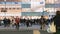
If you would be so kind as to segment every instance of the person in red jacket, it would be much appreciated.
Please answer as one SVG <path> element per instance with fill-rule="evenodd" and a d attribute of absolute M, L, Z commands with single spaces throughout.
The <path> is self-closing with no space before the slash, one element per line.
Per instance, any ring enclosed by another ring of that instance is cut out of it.
<path fill-rule="evenodd" d="M 16 29 L 19 29 L 20 18 L 17 16 L 15 19 L 15 23 L 16 21 L 15 25 L 16 23 Z"/>

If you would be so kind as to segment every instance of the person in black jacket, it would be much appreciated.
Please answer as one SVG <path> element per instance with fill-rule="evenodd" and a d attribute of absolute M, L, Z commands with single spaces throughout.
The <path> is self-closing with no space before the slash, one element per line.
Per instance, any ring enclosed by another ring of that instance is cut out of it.
<path fill-rule="evenodd" d="M 6 17 L 3 19 L 4 25 L 5 28 L 7 25 L 7 19 Z"/>
<path fill-rule="evenodd" d="M 11 22 L 9 18 L 7 20 L 8 24 L 7 22 L 8 28 L 10 26 L 10 22 Z"/>
<path fill-rule="evenodd" d="M 58 31 L 60 31 L 60 11 L 57 11 L 55 17 L 54 17 L 50 20 L 54 21 L 54 25 L 56 25 L 56 33 L 53 34 L 57 34 Z M 60 33 L 59 32 L 59 34 L 60 34 Z"/>
<path fill-rule="evenodd" d="M 43 15 L 42 17 L 41 15 L 40 22 L 41 28 L 43 31 L 46 23 L 46 20 Z"/>
<path fill-rule="evenodd" d="M 29 21 L 30 23 L 29 19 L 26 19 L 26 26 L 29 27 Z"/>

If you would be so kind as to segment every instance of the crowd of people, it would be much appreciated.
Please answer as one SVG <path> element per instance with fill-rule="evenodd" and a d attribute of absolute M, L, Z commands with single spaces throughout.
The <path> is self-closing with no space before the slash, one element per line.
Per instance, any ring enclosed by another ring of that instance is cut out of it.
<path fill-rule="evenodd" d="M 49 21 L 51 23 L 53 21 L 54 21 L 54 25 L 56 25 L 56 30 L 58 31 L 59 30 L 60 32 L 60 18 L 59 20 L 60 16 L 60 11 L 57 11 L 55 17 L 54 17 L 50 19 L 47 19 L 43 17 L 45 16 L 41 16 L 41 18 L 37 19 L 32 19 L 26 18 L 28 19 L 23 19 L 18 17 L 14 18 L 11 20 L 10 19 L 5 17 L 2 21 L 0 18 L 0 26 L 2 26 L 1 22 L 5 24 L 3 24 L 5 28 L 6 27 L 9 27 L 10 25 L 11 24 L 13 25 L 11 26 L 16 26 L 16 29 L 19 29 L 19 24 L 22 23 L 26 25 L 28 27 L 33 25 L 34 24 L 39 24 L 41 27 L 41 29 L 44 29 L 45 25 L 48 25 Z M 54 34 L 55 34 L 55 33 L 54 32 Z"/>
<path fill-rule="evenodd" d="M 5 17 L 3 20 L 0 20 L 0 26 L 2 26 L 1 22 L 3 21 L 4 25 L 3 23 L 4 27 L 9 27 L 12 23 L 12 26 L 16 26 L 16 27 L 18 30 L 20 25 L 18 24 L 22 23 L 28 27 L 33 26 L 31 25 L 36 24 L 41 25 L 41 30 L 45 25 L 46 24 L 48 23 L 46 22 L 50 20 L 44 18 L 44 16 L 40 16 L 42 17 L 39 19 L 32 19 L 26 18 L 28 19 L 23 19 L 18 17 L 14 18 L 11 20 L 10 19 Z"/>

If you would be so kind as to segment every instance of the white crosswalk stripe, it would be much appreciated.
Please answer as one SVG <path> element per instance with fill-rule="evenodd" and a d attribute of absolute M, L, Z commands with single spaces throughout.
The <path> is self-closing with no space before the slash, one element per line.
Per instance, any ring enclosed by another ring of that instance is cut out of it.
<path fill-rule="evenodd" d="M 40 34 L 39 30 L 33 30 L 33 34 Z"/>

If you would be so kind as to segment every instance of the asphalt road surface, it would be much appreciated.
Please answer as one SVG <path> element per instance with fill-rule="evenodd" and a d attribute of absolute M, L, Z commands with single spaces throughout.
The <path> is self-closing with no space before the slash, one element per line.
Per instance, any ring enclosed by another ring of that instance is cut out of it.
<path fill-rule="evenodd" d="M 12 30 L 13 29 L 9 30 L 11 29 L 7 30 L 0 30 L 0 34 L 52 34 L 47 32 L 48 31 L 36 30 L 14 30 L 16 29 Z"/>
<path fill-rule="evenodd" d="M 11 27 L 8 27 L 0 26 L 0 34 L 52 34 L 47 32 L 48 31 L 44 31 L 40 30 L 40 25 L 34 25 L 30 27 L 22 26 L 19 27 L 19 30 L 16 30 L 15 27 L 9 26 Z"/>

